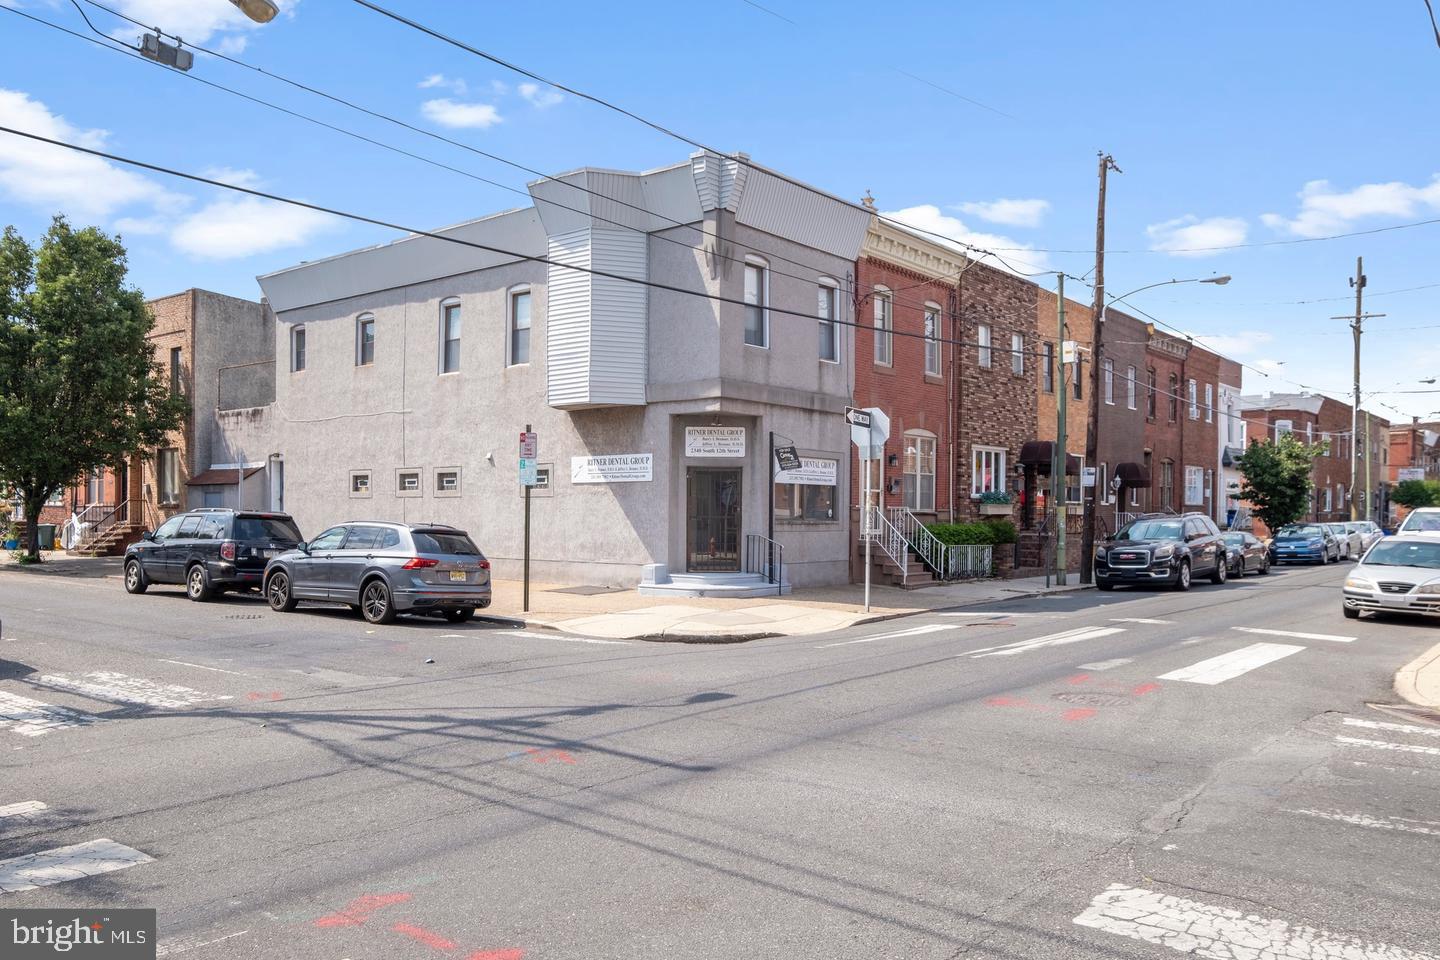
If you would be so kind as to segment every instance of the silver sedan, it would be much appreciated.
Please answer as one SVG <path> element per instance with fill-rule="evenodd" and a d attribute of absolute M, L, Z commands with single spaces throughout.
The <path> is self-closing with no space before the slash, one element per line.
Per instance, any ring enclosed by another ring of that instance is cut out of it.
<path fill-rule="evenodd" d="M 1343 589 L 1343 613 L 1346 618 L 1355 619 L 1363 613 L 1403 613 L 1440 616 L 1440 534 L 1416 534 L 1411 536 L 1385 538 L 1375 545 L 1346 578 Z"/>

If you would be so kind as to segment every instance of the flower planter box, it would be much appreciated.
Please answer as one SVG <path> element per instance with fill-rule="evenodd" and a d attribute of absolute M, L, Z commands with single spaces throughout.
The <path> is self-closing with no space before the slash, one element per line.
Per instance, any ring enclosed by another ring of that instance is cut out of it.
<path fill-rule="evenodd" d="M 1014 505 L 1007 503 L 981 503 L 978 508 L 981 516 L 1007 516 L 1011 514 Z"/>

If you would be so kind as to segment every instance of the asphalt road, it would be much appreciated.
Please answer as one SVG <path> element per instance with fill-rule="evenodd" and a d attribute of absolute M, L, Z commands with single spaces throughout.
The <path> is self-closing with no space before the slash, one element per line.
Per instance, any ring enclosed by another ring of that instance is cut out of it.
<path fill-rule="evenodd" d="M 193 605 L 174 590 L 127 597 L 116 582 L 0 572 L 0 891 L 0 907 L 157 907 L 165 957 L 541 960 L 552 958 L 1161 958 L 1166 956 L 1412 959 L 1440 954 L 1440 725 L 1388 711 L 1394 670 L 1440 640 L 1440 623 L 1341 619 L 1338 586 L 1344 567 L 1297 568 L 1190 592 L 1073 593 L 879 623 L 827 635 L 725 646 L 592 642 L 489 625 L 417 621 L 376 628 L 337 608 L 278 615 L 250 597 Z"/>

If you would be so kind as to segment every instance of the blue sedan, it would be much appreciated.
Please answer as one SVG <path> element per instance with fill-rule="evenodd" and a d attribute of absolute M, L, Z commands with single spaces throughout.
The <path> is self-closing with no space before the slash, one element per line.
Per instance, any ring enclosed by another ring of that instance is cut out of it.
<path fill-rule="evenodd" d="M 1321 524 L 1298 524 L 1282 528 L 1273 538 L 1270 549 L 1272 563 L 1301 562 L 1324 564 L 1340 558 L 1340 545 L 1336 537 Z"/>

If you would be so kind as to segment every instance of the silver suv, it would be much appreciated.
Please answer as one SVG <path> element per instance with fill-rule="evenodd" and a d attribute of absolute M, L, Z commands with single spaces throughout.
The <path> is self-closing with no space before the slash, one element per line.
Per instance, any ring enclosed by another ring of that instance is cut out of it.
<path fill-rule="evenodd" d="M 356 521 L 329 528 L 311 540 L 272 559 L 265 567 L 263 589 L 272 610 L 291 612 L 301 600 L 341 602 L 360 612 L 367 621 L 378 624 L 391 623 L 399 613 L 440 613 L 453 624 L 470 620 L 476 607 L 485 608 L 491 603 L 490 563 L 464 531 L 444 525 L 414 525 L 375 521 Z"/>

